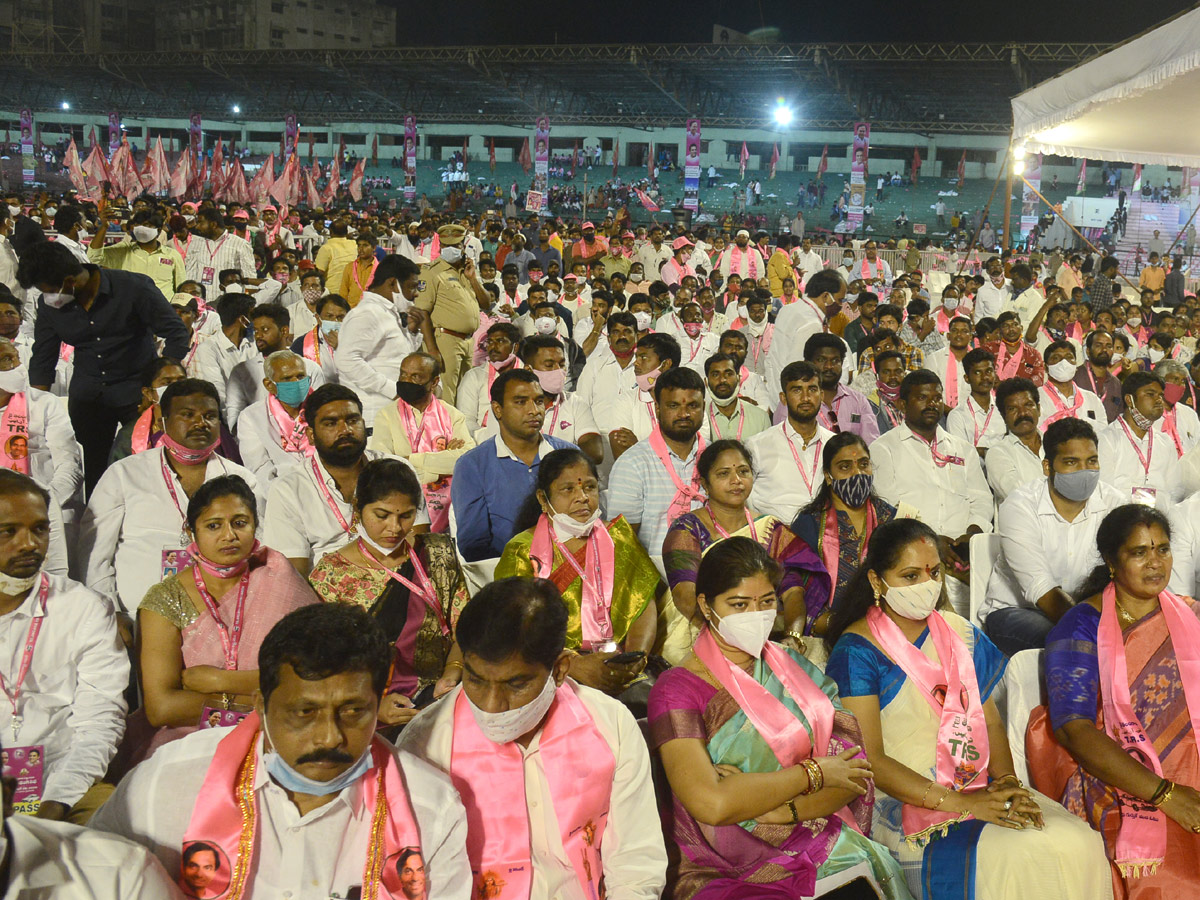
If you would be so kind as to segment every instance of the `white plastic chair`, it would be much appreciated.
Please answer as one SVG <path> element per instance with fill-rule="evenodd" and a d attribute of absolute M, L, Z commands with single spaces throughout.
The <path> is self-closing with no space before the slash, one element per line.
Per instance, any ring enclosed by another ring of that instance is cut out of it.
<path fill-rule="evenodd" d="M 1014 764 L 1014 771 L 1024 784 L 1029 784 L 1025 737 L 1031 713 L 1036 707 L 1046 702 L 1043 667 L 1043 649 L 1028 649 L 1017 653 L 1009 661 L 1004 678 L 1004 715 L 1006 730 Z"/>
<path fill-rule="evenodd" d="M 979 617 L 986 595 L 987 586 L 993 569 L 1001 554 L 1000 536 L 992 533 L 972 535 L 969 545 L 970 586 L 969 607 L 969 620 L 977 627 L 982 629 L 983 623 Z"/>
<path fill-rule="evenodd" d="M 448 518 L 449 532 L 453 540 L 456 556 L 463 573 L 469 595 L 473 597 L 480 589 L 494 580 L 494 572 L 500 558 L 492 558 L 470 562 L 465 560 L 458 548 L 457 535 L 457 525 L 453 505 L 450 505 Z"/>

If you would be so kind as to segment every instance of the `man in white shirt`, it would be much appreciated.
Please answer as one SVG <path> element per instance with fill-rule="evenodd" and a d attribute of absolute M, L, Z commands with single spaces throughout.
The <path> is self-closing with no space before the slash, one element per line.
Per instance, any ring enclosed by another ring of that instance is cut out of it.
<path fill-rule="evenodd" d="M 254 405 L 266 402 L 268 394 L 266 386 L 265 358 L 288 349 L 292 343 L 288 312 L 281 306 L 269 303 L 256 306 L 250 313 L 256 353 L 239 363 L 230 374 L 224 410 L 226 421 L 232 431 L 237 425 L 243 411 Z M 299 361 L 312 389 L 325 383 L 324 371 L 319 364 L 299 356 Z"/>
<path fill-rule="evenodd" d="M 1006 307 L 1016 311 L 1020 319 L 1022 332 L 1027 330 L 1047 300 L 1034 284 L 1034 276 L 1032 268 L 1027 263 L 1018 263 L 1012 266 L 1010 273 L 1012 292 L 1012 302 Z"/>
<path fill-rule="evenodd" d="M 1094 428 L 1103 428 L 1107 423 L 1107 415 L 1103 403 L 1095 393 L 1078 386 L 1073 382 L 1078 371 L 1075 345 L 1067 340 L 1057 340 L 1047 346 L 1044 353 L 1047 375 L 1046 383 L 1040 388 L 1040 430 L 1044 432 L 1050 424 L 1064 418 L 1085 419 Z"/>
<path fill-rule="evenodd" d="M 710 399 L 706 409 L 706 419 L 709 426 L 709 432 L 713 440 L 729 439 L 745 441 L 769 428 L 771 423 L 768 413 L 761 407 L 748 401 L 739 394 L 740 386 L 736 359 L 718 352 L 705 360 L 705 373 Z"/>
<path fill-rule="evenodd" d="M 957 578 L 969 569 L 968 541 L 971 535 L 992 530 L 993 502 L 979 457 L 970 443 L 947 432 L 938 425 L 942 409 L 942 391 L 940 379 L 928 370 L 918 369 L 905 376 L 901 383 L 898 400 L 905 421 L 880 436 L 870 447 L 875 472 L 874 481 L 878 494 L 894 506 L 904 502 L 919 509 L 921 519 L 939 533 L 942 553 L 950 568 L 947 587 L 952 589 L 952 598 L 961 600 L 966 586 Z"/>
<path fill-rule="evenodd" d="M 666 884 L 666 853 L 658 827 L 648 751 L 632 714 L 618 701 L 567 678 L 574 654 L 564 649 L 568 616 L 557 590 L 544 581 L 508 579 L 485 586 L 464 608 L 455 631 L 463 654 L 464 682 L 406 726 L 399 745 L 446 773 L 469 805 L 466 821 L 483 832 L 468 843 L 476 896 L 488 896 L 487 873 L 503 871 L 516 896 L 587 900 L 600 896 L 601 882 L 608 896 L 640 900 L 657 900 Z M 561 786 L 570 783 L 580 787 L 564 796 Z M 582 853 L 584 865 L 578 869 L 575 861 Z M 518 856 L 502 855 L 510 847 Z"/>
<path fill-rule="evenodd" d="M 222 294 L 216 305 L 221 325 L 220 331 L 202 342 L 196 348 L 188 373 L 191 377 L 207 381 L 215 387 L 223 411 L 226 407 L 231 377 L 234 370 L 241 363 L 257 355 L 256 345 L 247 338 L 254 302 L 249 296 L 239 293 Z"/>
<path fill-rule="evenodd" d="M 608 316 L 606 323 L 606 340 L 599 342 L 587 362 L 578 380 L 575 394 L 591 412 L 594 418 L 598 418 L 601 407 L 617 394 L 631 394 L 637 391 L 634 357 L 638 340 L 638 326 L 636 318 L 631 312 L 615 311 Z"/>
<path fill-rule="evenodd" d="M 181 550 L 190 543 L 184 530 L 189 499 L 202 484 L 221 475 L 240 475 L 254 491 L 259 485 L 252 472 L 217 455 L 220 433 L 217 391 L 210 383 L 191 378 L 169 384 L 159 402 L 164 430 L 160 445 L 117 461 L 108 468 L 93 492 L 81 522 L 79 558 L 88 587 L 117 602 L 121 612 L 133 613 L 150 587 L 188 563 L 180 564 Z"/>
<path fill-rule="evenodd" d="M 335 383 L 339 381 L 335 356 L 342 323 L 351 309 L 345 299 L 335 294 L 326 294 L 316 302 L 317 326 L 294 340 L 291 349 L 300 354 L 307 360 L 317 363 L 323 371 L 326 383 Z"/>
<path fill-rule="evenodd" d="M 1181 458 L 1200 442 L 1200 422 L 1194 409 L 1182 402 L 1192 384 L 1187 367 L 1180 361 L 1173 359 L 1164 359 L 1155 364 L 1153 372 L 1164 380 L 1164 414 L 1155 426 L 1168 440 Z"/>
<path fill-rule="evenodd" d="M 801 288 L 815 274 L 824 269 L 824 263 L 821 256 L 812 249 L 812 238 L 803 238 L 799 249 L 793 249 L 793 263 L 797 276 L 801 282 Z"/>
<path fill-rule="evenodd" d="M 1003 264 L 999 257 L 993 256 L 985 262 L 985 279 L 976 292 L 974 308 L 974 321 L 978 322 L 985 317 L 994 319 L 1007 307 L 1012 294 L 1012 288 L 1005 276 Z"/>
<path fill-rule="evenodd" d="M 717 352 L 727 356 L 732 360 L 738 375 L 738 395 L 754 403 L 769 416 L 778 404 L 777 399 L 772 399 L 772 393 L 768 390 L 765 379 L 746 365 L 746 359 L 751 345 L 745 329 L 728 329 L 721 334 Z"/>
<path fill-rule="evenodd" d="M 22 759 L 36 749 L 41 758 L 41 772 L 34 775 L 34 796 L 22 799 L 21 811 L 60 821 L 73 811 L 83 823 L 103 797 L 83 798 L 104 775 L 124 732 L 127 707 L 123 696 L 129 680 L 129 657 L 118 634 L 117 619 L 111 603 L 67 577 L 44 572 L 51 533 L 48 493 L 27 476 L 0 468 L 0 676 L 12 700 L 11 718 L 2 716 L 4 778 L 15 777 Z"/>
<path fill-rule="evenodd" d="M 361 400 L 366 421 L 372 423 L 379 410 L 395 399 L 395 386 L 403 359 L 422 345 L 420 324 L 426 314 L 411 305 L 418 293 L 420 270 L 410 260 L 393 254 L 379 263 L 370 284 L 357 305 L 345 317 L 340 328 L 337 349 L 335 354 L 340 382 L 357 393 Z"/>
<path fill-rule="evenodd" d="M 736 274 L 744 280 L 748 278 L 756 281 L 766 275 L 767 264 L 758 247 L 750 242 L 750 232 L 746 229 L 741 229 L 736 233 L 734 242 L 729 245 L 715 262 L 715 269 L 720 272 L 723 279 L 727 282 L 731 274 Z"/>
<path fill-rule="evenodd" d="M 1096 431 L 1090 422 L 1068 417 L 1051 424 L 1044 435 L 1044 476 L 1015 488 L 999 508 L 997 527 L 1002 551 L 991 574 L 980 618 L 989 637 L 1010 657 L 1022 649 L 1043 648 L 1051 628 L 1076 602 L 1086 599 L 1075 594 L 1101 560 L 1096 545 L 1096 533 L 1106 514 L 1126 501 L 1115 488 L 1100 481 Z"/>
<path fill-rule="evenodd" d="M 789 524 L 801 509 L 811 501 L 823 482 L 821 452 L 825 444 L 834 434 L 818 423 L 818 414 L 824 401 L 819 372 L 811 363 L 797 361 L 788 364 L 782 371 L 780 401 L 787 406 L 787 419 L 777 427 L 770 427 L 747 441 L 757 475 L 748 504 L 757 511 L 774 515 Z"/>
<path fill-rule="evenodd" d="M 985 460 L 987 478 L 998 503 L 1002 503 L 1011 492 L 1021 485 L 1042 478 L 1041 433 L 1037 427 L 1041 417 L 1039 391 L 1030 380 L 1022 378 L 1010 378 L 1000 383 L 997 389 L 994 405 L 1002 418 L 1007 432 L 990 447 Z"/>
<path fill-rule="evenodd" d="M 518 327 L 510 322 L 499 321 L 492 324 L 487 330 L 484 346 L 487 359 L 483 364 L 469 369 L 460 379 L 455 406 L 460 410 L 473 434 L 479 432 L 492 418 L 490 395 L 491 386 L 499 374 L 514 367 L 522 368 L 516 353 L 522 338 Z"/>
<path fill-rule="evenodd" d="M 1160 511 L 1169 512 L 1173 504 L 1181 500 L 1184 493 L 1179 459 L 1169 438 L 1155 428 L 1164 410 L 1163 380 L 1153 373 L 1133 372 L 1125 377 L 1122 387 L 1126 411 L 1099 433 L 1099 445 L 1101 480 L 1114 486 L 1124 495 L 1126 502 L 1140 502 L 1156 506 Z"/>
<path fill-rule="evenodd" d="M 224 270 L 237 269 L 244 280 L 257 282 L 252 249 L 249 242 L 226 230 L 222 213 L 215 208 L 206 207 L 198 211 L 194 232 L 198 240 L 189 241 L 184 258 L 186 277 L 202 284 L 207 302 L 214 303 L 221 292 L 217 275 Z"/>
<path fill-rule="evenodd" d="M 637 260 L 643 264 L 643 271 L 647 273 L 660 273 L 662 267 L 672 256 L 672 250 L 663 243 L 663 232 L 661 227 L 656 224 L 651 229 L 649 233 L 649 241 L 641 246 L 637 254 Z"/>
<path fill-rule="evenodd" d="M 263 542 L 287 557 L 302 575 L 306 575 L 322 557 L 354 539 L 356 514 L 354 501 L 358 477 L 365 463 L 382 455 L 367 449 L 367 437 L 361 402 L 355 393 L 345 386 L 327 384 L 309 394 L 304 403 L 305 436 L 315 452 L 301 465 L 282 470 L 269 487 L 263 524 Z M 430 520 L 426 506 L 422 504 L 415 518 L 414 532 L 428 531 Z"/>
<path fill-rule="evenodd" d="M 768 350 L 764 376 L 769 387 L 778 384 L 783 370 L 789 363 L 803 359 L 804 346 L 810 335 L 827 330 L 827 309 L 842 303 L 847 291 L 847 281 L 835 270 L 823 270 L 811 276 L 806 285 L 804 295 L 800 300 L 784 307 L 776 318 L 773 339 Z"/>
<path fill-rule="evenodd" d="M 305 462 L 309 444 L 305 434 L 305 424 L 301 414 L 304 401 L 312 389 L 321 386 L 313 383 L 320 372 L 320 368 L 290 350 L 279 350 L 268 355 L 262 366 L 266 397 L 243 409 L 237 420 L 238 448 L 244 464 L 251 470 L 265 489 L 280 471 Z M 317 368 L 315 376 L 306 366 Z"/>
<path fill-rule="evenodd" d="M 942 381 L 945 389 L 944 403 L 951 410 L 963 403 L 972 390 L 966 380 L 964 362 L 967 355 L 971 352 L 974 341 L 974 333 L 970 319 L 965 316 L 955 316 L 950 320 L 946 334 L 948 345 L 925 356 L 924 367 L 937 374 Z M 994 362 L 992 367 L 994 379 Z"/>
<path fill-rule="evenodd" d="M 971 444 L 982 455 L 1002 437 L 1005 431 L 1002 415 L 997 413 L 992 394 L 996 384 L 995 359 L 991 353 L 981 348 L 976 348 L 963 356 L 961 368 L 969 390 L 965 396 L 960 395 L 958 404 L 947 413 L 945 428 L 947 432 Z"/>
<path fill-rule="evenodd" d="M 427 879 L 427 900 L 459 900 L 471 892 L 471 877 L 465 849 L 466 815 L 449 778 L 428 764 L 376 736 L 377 719 L 389 720 L 392 710 L 380 707 L 394 650 L 369 612 L 352 604 L 329 603 L 304 607 L 282 618 L 264 638 L 260 652 L 260 683 L 255 712 L 233 728 L 203 729 L 163 747 L 125 778 L 92 822 L 93 827 L 133 839 L 150 849 L 195 897 L 198 878 L 183 863 L 200 851 L 213 854 L 217 865 L 207 886 L 221 896 L 233 872 L 244 872 L 246 896 L 312 898 L 360 896 L 374 856 L 383 857 L 382 867 L 395 866 L 401 852 L 410 846 L 420 851 Z M 252 824 L 254 841 L 239 842 L 243 816 Z M 244 787 L 237 782 L 242 771 L 252 773 Z M 399 897 L 399 885 L 387 894 Z"/>
<path fill-rule="evenodd" d="M 709 356 L 717 352 L 719 344 L 719 334 L 704 330 L 703 311 L 697 303 L 688 301 L 679 311 L 679 316 L 681 332 L 677 337 L 681 350 L 681 363 L 684 367 L 691 368 L 699 374 L 703 372 L 704 362 Z"/>
<path fill-rule="evenodd" d="M 633 393 L 623 393 L 602 403 L 599 408 L 593 410 L 593 416 L 602 432 L 608 435 L 614 458 L 618 458 L 636 442 L 646 440 L 654 429 L 657 421 L 654 397 L 654 385 L 660 377 L 669 371 L 680 368 L 680 350 L 678 342 L 670 336 L 657 331 L 639 339 L 634 358 L 634 369 L 637 387 Z M 702 434 L 706 431 L 703 422 L 701 428 Z"/>

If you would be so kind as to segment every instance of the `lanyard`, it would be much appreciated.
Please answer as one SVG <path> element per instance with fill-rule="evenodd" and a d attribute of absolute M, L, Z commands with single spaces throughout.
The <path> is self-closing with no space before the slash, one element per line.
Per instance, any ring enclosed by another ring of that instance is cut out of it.
<path fill-rule="evenodd" d="M 342 529 L 349 535 L 355 531 L 342 514 L 335 499 L 332 495 L 321 474 L 320 468 L 315 454 L 309 457 L 315 481 L 327 505 L 333 513 Z"/>
<path fill-rule="evenodd" d="M 981 429 L 978 422 L 975 409 L 969 396 L 967 400 L 968 409 L 971 413 L 974 431 L 974 444 L 977 448 L 981 437 L 985 434 L 996 408 L 994 402 L 989 406 L 989 410 Z M 936 437 L 933 443 L 936 445 Z"/>
<path fill-rule="evenodd" d="M 366 290 L 361 281 L 358 272 L 358 259 L 351 264 L 351 269 L 355 283 L 361 292 Z M 374 258 L 372 260 L 371 272 L 368 277 L 368 284 L 374 275 L 379 263 L 378 259 Z"/>
<path fill-rule="evenodd" d="M 819 463 L 823 441 L 818 439 L 815 446 L 812 470 L 811 476 L 806 474 L 798 452 L 787 430 L 788 424 L 785 420 L 781 427 L 798 469 L 805 483 L 810 496 L 814 493 L 812 489 Z"/>
<path fill-rule="evenodd" d="M 737 440 L 741 442 L 745 419 L 745 406 L 739 406 L 738 411 L 738 417 Z M 710 407 L 709 412 L 713 435 L 720 438 L 720 432 L 715 414 L 712 409 L 717 404 L 713 403 Z"/>
<path fill-rule="evenodd" d="M 958 458 L 944 455 L 940 453 L 937 448 L 938 440 L 935 434 L 933 441 L 928 441 L 920 435 L 915 432 L 911 432 L 915 438 L 928 446 L 931 452 L 933 462 L 939 468 L 943 468 L 951 462 L 956 462 L 962 465 L 962 460 Z"/>
<path fill-rule="evenodd" d="M 187 517 L 178 497 L 174 484 L 174 476 L 168 466 L 167 459 L 167 450 L 163 447 L 161 461 L 162 475 L 170 496 L 181 518 L 181 546 L 185 546 L 190 542 L 186 533 Z"/>
<path fill-rule="evenodd" d="M 1153 428 L 1147 429 L 1148 441 L 1147 453 L 1143 454 L 1138 444 L 1123 417 L 1117 419 L 1121 426 L 1130 444 L 1137 455 L 1147 477 L 1149 476 L 1151 462 L 1153 451 Z"/>
<path fill-rule="evenodd" d="M 543 428 L 543 433 L 553 436 L 562 407 L 562 400 L 552 405 L 553 413 L 553 417 L 550 422 L 549 428 Z"/>
<path fill-rule="evenodd" d="M 603 523 L 597 522 L 587 540 L 587 547 L 594 562 L 594 582 L 592 586 L 594 597 L 603 599 L 607 597 L 603 588 L 603 574 L 600 559 L 600 552 L 598 540 L 595 532 L 597 527 L 603 527 Z M 581 587 L 588 587 L 588 576 L 579 564 L 574 555 L 563 543 L 559 541 L 552 525 L 549 530 L 551 539 L 559 552 L 581 579 Z M 589 554 L 585 553 L 585 563 Z"/>
<path fill-rule="evenodd" d="M 723 539 L 729 539 L 731 536 L 720 523 L 712 509 L 710 504 L 706 502 L 705 507 L 714 526 Z M 744 508 L 744 511 L 752 539 L 758 542 L 758 538 L 755 526 L 749 510 Z"/>
<path fill-rule="evenodd" d="M 238 653 L 243 626 L 245 605 L 248 592 L 249 572 L 244 573 L 239 580 L 236 597 L 232 630 L 226 625 L 220 615 L 217 603 L 205 586 L 199 564 L 193 568 L 194 582 L 205 606 L 217 626 L 223 649 L 226 670 L 231 671 L 238 670 Z"/>
<path fill-rule="evenodd" d="M 0 676 L 0 687 L 12 706 L 11 725 L 14 745 L 16 743 L 23 719 L 19 712 L 19 698 L 22 686 L 31 666 L 34 652 L 45 614 L 49 588 L 48 577 L 43 573 L 36 603 L 41 606 L 43 615 L 33 615 L 27 634 L 22 658 L 16 679 L 11 689 L 1 673 Z"/>
<path fill-rule="evenodd" d="M 828 406 L 823 403 L 818 412 L 818 416 L 823 426 L 836 433 L 840 431 L 839 416 L 840 418 L 840 406 L 845 396 L 836 399 L 834 403 Z M 832 420 L 825 410 L 830 408 L 832 412 Z"/>
<path fill-rule="evenodd" d="M 423 568 L 414 549 L 409 549 L 409 559 L 412 563 L 416 582 L 411 581 L 388 566 L 374 555 L 361 538 L 357 542 L 360 553 L 383 570 L 393 580 L 407 588 L 433 610 L 438 619 L 443 634 L 449 634 L 449 627 L 434 587 L 429 577 Z"/>
<path fill-rule="evenodd" d="M 188 238 L 184 245 L 181 248 L 177 237 L 172 238 L 174 244 L 181 257 L 186 261 L 187 254 L 193 235 L 189 233 Z"/>

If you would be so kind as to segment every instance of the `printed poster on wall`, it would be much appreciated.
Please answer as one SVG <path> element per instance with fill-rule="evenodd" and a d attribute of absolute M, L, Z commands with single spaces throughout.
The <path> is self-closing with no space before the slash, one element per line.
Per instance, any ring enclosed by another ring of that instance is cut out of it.
<path fill-rule="evenodd" d="M 33 131 L 33 118 L 31 110 L 27 108 L 20 111 L 20 141 L 22 165 L 22 181 L 26 184 L 34 183 L 35 178 L 36 159 L 34 154 Z"/>
<path fill-rule="evenodd" d="M 532 190 L 541 193 L 545 192 L 547 186 L 548 172 L 550 127 L 548 117 L 542 116 L 536 120 L 534 150 L 534 169 L 535 173 Z"/>
<path fill-rule="evenodd" d="M 1042 155 L 1038 154 L 1036 160 L 1027 156 L 1027 168 L 1024 174 L 1025 182 L 1022 182 L 1022 195 L 1020 225 L 1020 238 L 1024 239 L 1037 224 L 1039 219 L 1039 200 L 1037 194 L 1041 186 Z"/>
<path fill-rule="evenodd" d="M 289 113 L 285 118 L 285 139 L 286 155 L 290 155 L 296 152 L 298 137 L 298 121 L 297 116 L 293 113 Z"/>
<path fill-rule="evenodd" d="M 119 113 L 115 112 L 110 112 L 108 120 L 109 155 L 110 159 L 120 146 L 121 138 L 121 118 Z"/>
<path fill-rule="evenodd" d="M 701 166 L 700 162 L 701 142 L 701 121 L 697 118 L 687 119 L 684 170 L 684 192 L 683 207 L 696 212 L 699 206 L 698 198 Z"/>
<path fill-rule="evenodd" d="M 190 116 L 189 123 L 189 147 L 191 151 L 196 158 L 200 158 L 203 154 L 202 125 L 202 116 L 198 113 L 194 113 Z"/>
<path fill-rule="evenodd" d="M 406 203 L 412 203 L 415 198 L 416 176 L 416 157 L 417 133 L 415 116 L 407 115 L 404 121 L 404 198 Z"/>
<path fill-rule="evenodd" d="M 863 211 L 865 203 L 866 177 L 868 168 L 870 123 L 860 122 L 854 125 L 852 148 L 850 184 L 850 196 L 847 214 L 847 221 L 851 232 L 857 232 L 863 228 Z"/>

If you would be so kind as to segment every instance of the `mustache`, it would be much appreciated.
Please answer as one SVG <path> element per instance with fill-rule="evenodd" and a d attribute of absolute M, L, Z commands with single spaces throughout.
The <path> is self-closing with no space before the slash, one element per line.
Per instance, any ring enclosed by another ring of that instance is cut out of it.
<path fill-rule="evenodd" d="M 1025 423 L 1035 424 L 1035 420 L 1031 417 L 1027 416 L 1023 416 L 1015 421 L 1014 425 L 1019 425 Z"/>
<path fill-rule="evenodd" d="M 296 763 L 297 766 L 305 764 L 326 762 L 338 764 L 341 763 L 350 764 L 354 762 L 354 758 L 344 751 L 335 748 L 331 748 L 327 750 L 319 750 L 305 755 L 299 758 Z"/>

